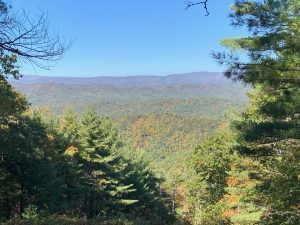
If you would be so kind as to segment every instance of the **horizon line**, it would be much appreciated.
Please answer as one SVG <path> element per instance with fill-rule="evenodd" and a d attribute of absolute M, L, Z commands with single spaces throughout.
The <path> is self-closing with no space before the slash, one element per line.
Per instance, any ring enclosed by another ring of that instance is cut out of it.
<path fill-rule="evenodd" d="M 73 75 L 69 76 L 65 75 L 41 75 L 25 74 L 21 74 L 21 76 L 20 78 L 28 76 L 37 77 L 46 77 L 65 78 L 97 78 L 102 77 L 117 78 L 136 77 L 165 77 L 179 75 L 191 74 L 198 73 L 224 73 L 220 71 L 195 71 L 193 72 L 174 73 L 159 75 L 151 75 L 147 74 L 133 75 L 123 75 L 125 76 L 119 75 L 102 75 L 88 76 L 78 75 L 80 76 Z"/>

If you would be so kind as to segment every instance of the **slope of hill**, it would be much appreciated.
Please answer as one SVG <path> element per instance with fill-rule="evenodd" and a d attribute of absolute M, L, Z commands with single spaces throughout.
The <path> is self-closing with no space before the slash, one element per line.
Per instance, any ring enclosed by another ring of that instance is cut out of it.
<path fill-rule="evenodd" d="M 11 81 L 14 86 L 27 96 L 33 107 L 47 107 L 57 115 L 63 113 L 64 109 L 71 107 L 80 114 L 89 107 L 96 109 L 101 115 L 111 117 L 116 121 L 122 141 L 126 144 L 123 150 L 132 155 L 132 151 L 143 151 L 153 163 L 155 170 L 165 181 L 164 186 L 166 191 L 180 199 L 184 197 L 184 182 L 188 178 L 186 163 L 181 163 L 188 160 L 196 145 L 206 136 L 214 132 L 217 128 L 226 126 L 223 122 L 228 111 L 241 109 L 246 105 L 247 99 L 245 92 L 247 88 L 224 78 L 221 73 L 190 73 L 161 77 L 155 76 L 107 77 L 86 78 L 25 76 L 18 81 Z"/>
<path fill-rule="evenodd" d="M 88 106 L 92 106 L 100 113 L 105 116 L 117 117 L 127 115 L 141 116 L 150 114 L 169 113 L 174 113 L 180 115 L 198 116 L 221 117 L 227 109 L 239 107 L 242 107 L 246 99 L 244 92 L 245 87 L 233 83 L 224 78 L 220 73 L 189 73 L 191 74 L 172 75 L 164 77 L 153 77 L 146 76 L 136 77 L 112 77 L 78 78 L 46 77 L 29 76 L 25 76 L 18 81 L 12 83 L 22 92 L 27 95 L 33 106 L 49 106 L 56 114 L 60 114 L 67 106 L 71 107 L 76 106 L 75 111 L 82 112 Z M 213 110 L 214 114 L 210 114 Z"/>

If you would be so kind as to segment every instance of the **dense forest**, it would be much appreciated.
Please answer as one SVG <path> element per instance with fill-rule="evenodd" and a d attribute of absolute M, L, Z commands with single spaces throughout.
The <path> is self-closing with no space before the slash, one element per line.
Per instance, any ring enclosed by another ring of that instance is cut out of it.
<path fill-rule="evenodd" d="M 133 81 L 131 77 L 124 77 L 120 78 L 112 77 L 82 78 L 69 78 L 53 77 L 50 81 L 47 77 L 35 76 L 29 76 L 26 81 L 26 75 L 21 79 L 16 81 L 12 80 L 11 84 L 28 97 L 33 107 L 40 107 L 47 108 L 55 114 L 60 115 L 67 108 L 73 108 L 76 104 L 76 111 L 80 113 L 84 112 L 88 106 L 92 107 L 101 115 L 116 118 L 127 116 L 142 117 L 146 115 L 165 113 L 174 113 L 181 116 L 195 117 L 218 118 L 224 117 L 224 111 L 243 107 L 248 97 L 244 94 L 247 90 L 246 86 L 230 82 L 220 73 L 192 73 L 173 76 L 156 76 L 150 77 L 144 76 L 140 76 Z"/>
<path fill-rule="evenodd" d="M 218 225 L 253 225 L 257 224 L 300 225 L 300 25 L 300 0 L 286 0 L 242 1 L 238 0 L 233 4 L 230 18 L 233 26 L 247 29 L 250 36 L 220 40 L 229 52 L 213 52 L 213 58 L 226 68 L 223 79 L 212 73 L 210 78 L 204 78 L 199 73 L 162 77 L 97 78 L 77 79 L 58 78 L 22 77 L 19 60 L 26 60 L 42 68 L 45 62 L 60 60 L 67 47 L 54 37 L 50 37 L 42 17 L 35 23 L 16 15 L 6 2 L 0 1 L 0 224 L 6 225 L 75 225 L 112 224 L 161 225 L 165 224 Z M 189 2 L 189 8 L 197 3 Z M 205 0 L 204 5 L 209 14 Z"/>

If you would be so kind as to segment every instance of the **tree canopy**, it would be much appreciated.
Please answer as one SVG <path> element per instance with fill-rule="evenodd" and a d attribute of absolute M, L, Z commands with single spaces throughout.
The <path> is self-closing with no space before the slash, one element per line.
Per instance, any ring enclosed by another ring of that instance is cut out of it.
<path fill-rule="evenodd" d="M 207 197 L 212 195 L 202 192 L 208 184 L 206 179 L 213 177 L 214 170 L 207 169 L 207 163 L 211 161 L 222 168 L 227 168 L 218 161 L 225 156 L 218 156 L 217 140 L 203 143 L 200 148 L 196 149 L 196 153 L 206 151 L 213 152 L 214 157 L 210 160 L 193 161 L 193 166 L 197 175 L 194 182 L 198 180 L 198 193 L 193 191 L 197 189 L 192 186 L 190 190 L 194 193 L 193 198 L 203 199 L 205 204 L 202 202 L 195 205 L 203 207 L 198 214 L 199 224 L 291 224 L 299 224 L 300 218 L 299 206 L 300 198 L 299 162 L 300 136 L 300 93 L 299 89 L 300 69 L 300 43 L 299 38 L 300 6 L 299 1 L 289 0 L 266 0 L 262 1 L 242 0 L 236 0 L 232 7 L 233 11 L 230 16 L 233 27 L 244 27 L 248 29 L 249 36 L 237 38 L 229 38 L 221 41 L 222 45 L 229 49 L 229 52 L 219 52 L 213 54 L 220 64 L 226 66 L 225 76 L 235 81 L 239 81 L 251 86 L 253 90 L 249 95 L 251 104 L 235 119 L 231 123 L 231 130 L 232 142 L 228 147 L 236 154 L 223 175 L 227 180 L 217 189 L 224 195 L 215 202 L 209 203 Z M 207 214 L 207 210 L 212 211 L 215 219 L 221 213 L 220 221 L 216 222 Z M 208 157 L 211 153 L 201 154 L 201 159 L 203 154 Z M 219 211 L 210 210 L 217 207 Z M 213 195 L 219 192 L 214 190 Z"/>

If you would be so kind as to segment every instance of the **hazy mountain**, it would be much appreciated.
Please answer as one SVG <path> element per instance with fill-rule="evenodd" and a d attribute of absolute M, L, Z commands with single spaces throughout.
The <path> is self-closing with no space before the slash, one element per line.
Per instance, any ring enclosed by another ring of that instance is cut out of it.
<path fill-rule="evenodd" d="M 180 74 L 176 74 L 165 76 L 139 76 L 117 77 L 104 77 L 106 76 L 98 77 L 60 77 L 38 76 L 26 75 L 17 81 L 11 80 L 11 82 L 19 84 L 20 83 L 25 84 L 48 83 L 53 83 L 76 84 L 95 84 L 110 85 L 126 87 L 143 86 L 160 86 L 177 85 L 200 84 L 223 83 L 231 82 L 220 73 L 214 72 L 196 72 L 192 73 Z"/>
<path fill-rule="evenodd" d="M 193 73 L 164 76 L 141 76 L 119 77 L 54 77 L 32 76 L 25 76 L 18 81 L 11 81 L 20 91 L 26 95 L 33 106 L 48 106 L 56 113 L 60 113 L 68 106 L 74 107 L 76 111 L 81 112 L 91 105 L 94 108 L 100 113 L 106 116 L 118 117 L 123 116 L 141 116 L 164 113 L 173 113 L 179 115 L 184 115 L 198 117 L 223 117 L 225 110 L 243 107 L 246 101 L 245 88 L 241 84 L 234 83 L 227 79 L 220 73 L 208 73 L 201 72 L 197 73 Z"/>

